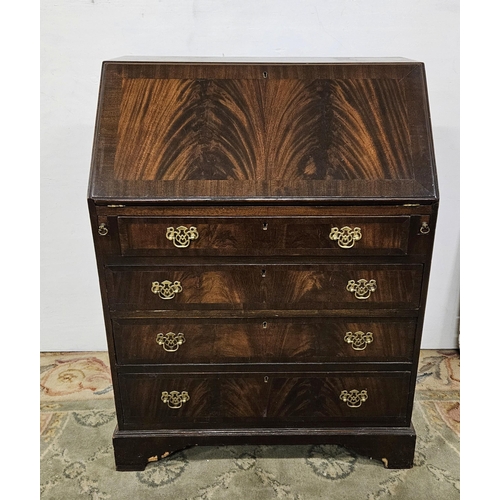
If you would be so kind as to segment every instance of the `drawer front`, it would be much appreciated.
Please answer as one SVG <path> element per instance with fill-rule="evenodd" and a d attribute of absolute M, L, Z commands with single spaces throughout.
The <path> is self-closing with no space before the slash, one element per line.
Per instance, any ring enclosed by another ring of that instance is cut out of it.
<path fill-rule="evenodd" d="M 334 318 L 311 318 L 225 319 L 118 319 L 113 321 L 115 351 L 118 364 L 183 364 L 190 363 L 211 364 L 234 363 L 322 363 L 347 361 L 400 362 L 412 362 L 416 325 L 416 320 L 341 320 Z"/>
<path fill-rule="evenodd" d="M 328 310 L 342 308 L 403 308 L 414 309 L 419 307 L 422 276 L 421 265 L 269 265 L 251 265 L 179 266 L 159 266 L 153 269 L 136 266 L 122 267 L 109 267 L 106 271 L 107 289 L 111 310 L 184 310 L 207 309 L 216 310 L 239 309 L 255 310 L 284 309 L 309 309 Z"/>
<path fill-rule="evenodd" d="M 240 218 L 208 217 L 209 218 L 163 217 L 118 217 L 118 223 L 121 253 L 126 256 L 213 255 L 303 255 L 403 255 L 407 253 L 410 221 L 410 216 L 368 217 L 350 217 L 258 218 L 254 217 Z"/>
<path fill-rule="evenodd" d="M 347 373 L 268 374 L 264 373 L 241 374 L 172 376 L 160 374 L 121 374 L 119 378 L 124 414 L 124 429 L 155 429 L 159 428 L 208 427 L 222 424 L 236 427 L 289 426 L 382 425 L 402 425 L 407 423 L 408 399 L 410 392 L 410 372 L 380 372 L 359 374 Z"/>

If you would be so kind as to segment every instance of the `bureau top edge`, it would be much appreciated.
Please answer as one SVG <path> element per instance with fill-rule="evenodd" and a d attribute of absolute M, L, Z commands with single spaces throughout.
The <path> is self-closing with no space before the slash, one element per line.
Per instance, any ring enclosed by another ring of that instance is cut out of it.
<path fill-rule="evenodd" d="M 342 64 L 385 63 L 418 63 L 418 61 L 403 57 L 243 57 L 236 56 L 232 57 L 174 56 L 120 56 L 103 61 L 103 64 L 119 62 L 136 64 L 147 63 L 209 64 L 297 64 Z"/>

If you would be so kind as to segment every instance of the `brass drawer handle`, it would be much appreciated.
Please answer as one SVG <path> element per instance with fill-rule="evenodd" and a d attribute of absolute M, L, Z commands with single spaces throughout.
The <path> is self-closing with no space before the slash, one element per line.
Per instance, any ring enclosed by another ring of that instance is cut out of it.
<path fill-rule="evenodd" d="M 109 231 L 107 226 L 105 223 L 101 223 L 98 228 L 98 234 L 101 236 L 105 236 L 107 235 Z"/>
<path fill-rule="evenodd" d="M 160 283 L 158 281 L 152 282 L 151 290 L 154 294 L 158 294 L 161 299 L 168 300 L 174 298 L 176 294 L 182 292 L 182 287 L 179 281 L 172 282 L 168 280 L 165 280 Z"/>
<path fill-rule="evenodd" d="M 358 331 L 354 333 L 350 331 L 345 334 L 344 340 L 348 345 L 349 343 L 354 350 L 362 350 L 366 349 L 367 345 L 373 342 L 373 332 L 366 332 Z"/>
<path fill-rule="evenodd" d="M 421 227 L 420 229 L 420 233 L 426 235 L 424 234 L 428 234 L 430 232 L 430 228 L 427 222 L 423 222 Z"/>
<path fill-rule="evenodd" d="M 340 399 L 347 404 L 350 408 L 357 408 L 361 406 L 368 398 L 367 391 L 365 390 L 357 391 L 359 390 L 350 390 L 352 391 L 343 390 L 340 394 Z"/>
<path fill-rule="evenodd" d="M 199 235 L 196 227 L 192 226 L 193 227 L 188 228 L 184 226 L 180 226 L 176 228 L 172 227 L 168 227 L 166 233 L 166 238 L 171 241 L 173 241 L 174 245 L 179 248 L 184 248 L 188 247 L 191 241 L 197 239 Z"/>
<path fill-rule="evenodd" d="M 354 293 L 355 297 L 360 300 L 364 300 L 369 298 L 372 292 L 374 292 L 377 288 L 376 280 L 373 279 L 369 280 L 361 279 L 356 282 L 355 280 L 349 280 L 346 288 L 349 292 Z"/>
<path fill-rule="evenodd" d="M 163 391 L 161 397 L 162 402 L 167 404 L 171 409 L 177 409 L 181 408 L 183 404 L 187 402 L 190 398 L 187 391 L 178 392 L 180 391 L 170 391 L 172 392 Z"/>
<path fill-rule="evenodd" d="M 348 249 L 353 247 L 356 241 L 359 241 L 362 237 L 361 229 L 358 227 L 354 227 L 352 230 L 349 226 L 345 226 L 340 229 L 336 227 L 332 227 L 329 237 L 332 241 L 337 241 L 340 248 Z"/>
<path fill-rule="evenodd" d="M 176 334 L 172 332 L 165 333 L 167 334 L 159 333 L 157 334 L 156 339 L 157 344 L 164 347 L 162 348 L 167 352 L 174 352 L 178 350 L 180 345 L 185 344 L 185 338 L 183 333 Z"/>

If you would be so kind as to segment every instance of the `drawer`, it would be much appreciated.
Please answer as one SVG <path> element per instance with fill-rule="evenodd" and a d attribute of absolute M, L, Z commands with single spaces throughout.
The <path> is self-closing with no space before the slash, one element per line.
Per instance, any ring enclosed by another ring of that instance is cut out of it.
<path fill-rule="evenodd" d="M 191 218 L 185 217 L 127 217 L 121 216 L 117 218 L 119 234 L 121 255 L 129 256 L 210 255 L 214 256 L 263 255 L 346 255 L 402 255 L 407 254 L 410 222 L 410 216 L 348 217 L 261 217 L 248 217 L 244 218 L 222 217 Z"/>
<path fill-rule="evenodd" d="M 215 426 L 222 424 L 238 427 L 306 426 L 365 425 L 402 425 L 407 423 L 410 388 L 410 372 L 346 373 L 333 374 L 324 372 L 300 374 L 273 373 L 188 375 L 184 376 L 159 374 L 119 374 L 119 384 L 122 397 L 124 429 L 190 428 Z"/>
<path fill-rule="evenodd" d="M 342 265 L 338 264 L 296 265 L 255 264 L 239 265 L 172 265 L 153 268 L 137 266 L 109 267 L 106 271 L 106 282 L 111 310 L 184 310 L 205 309 L 216 310 L 239 309 L 258 310 L 281 309 L 308 309 L 319 310 L 345 308 L 401 308 L 414 309 L 419 307 L 423 265 Z"/>
<path fill-rule="evenodd" d="M 377 362 L 412 362 L 417 320 L 367 319 L 348 320 L 333 318 L 270 318 L 235 319 L 231 318 L 209 319 L 113 319 L 114 342 L 117 363 L 121 365 L 138 364 L 212 364 L 235 363 L 315 363 L 368 361 Z"/>

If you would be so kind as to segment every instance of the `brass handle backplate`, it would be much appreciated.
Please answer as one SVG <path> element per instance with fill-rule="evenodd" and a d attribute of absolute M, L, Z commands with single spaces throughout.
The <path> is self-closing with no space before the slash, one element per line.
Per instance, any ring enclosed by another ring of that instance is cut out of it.
<path fill-rule="evenodd" d="M 367 390 L 360 390 L 362 391 L 354 390 L 348 391 L 343 389 L 340 394 L 340 399 L 347 404 L 350 408 L 357 408 L 361 406 L 368 398 Z"/>
<path fill-rule="evenodd" d="M 160 283 L 158 281 L 152 282 L 151 290 L 154 294 L 158 294 L 160 298 L 166 300 L 173 299 L 177 293 L 182 292 L 182 287 L 180 282 L 176 281 L 172 282 L 168 280 L 165 280 Z"/>
<path fill-rule="evenodd" d="M 197 239 L 199 235 L 196 227 L 192 226 L 188 228 L 184 226 L 180 226 L 176 228 L 172 227 L 168 227 L 166 233 L 166 237 L 168 240 L 173 241 L 174 246 L 180 248 L 184 248 L 188 247 L 191 241 Z"/>
<path fill-rule="evenodd" d="M 367 332 L 357 331 L 353 333 L 349 331 L 345 334 L 344 341 L 348 344 L 350 344 L 353 350 L 362 350 L 366 349 L 367 345 L 373 342 L 373 332 Z"/>
<path fill-rule="evenodd" d="M 332 241 L 337 241 L 340 248 L 348 249 L 353 247 L 356 241 L 359 241 L 362 237 L 361 229 L 358 227 L 351 228 L 348 226 L 341 227 L 343 228 L 332 227 L 329 237 Z"/>
<path fill-rule="evenodd" d="M 169 332 L 165 334 L 159 332 L 156 337 L 156 342 L 161 346 L 163 346 L 163 349 L 168 352 L 174 352 L 178 350 L 180 345 L 185 344 L 185 338 L 183 333 L 178 333 L 176 334 L 172 332 Z"/>
<path fill-rule="evenodd" d="M 171 392 L 163 391 L 161 397 L 162 402 L 167 404 L 171 409 L 177 409 L 181 408 L 183 404 L 187 402 L 190 398 L 187 391 L 178 392 L 180 391 L 169 391 Z"/>
<path fill-rule="evenodd" d="M 373 279 L 369 280 L 361 279 L 356 282 L 355 280 L 349 280 L 346 288 L 349 292 L 354 293 L 355 297 L 360 300 L 364 300 L 369 298 L 372 292 L 374 292 L 377 288 L 376 280 Z"/>

